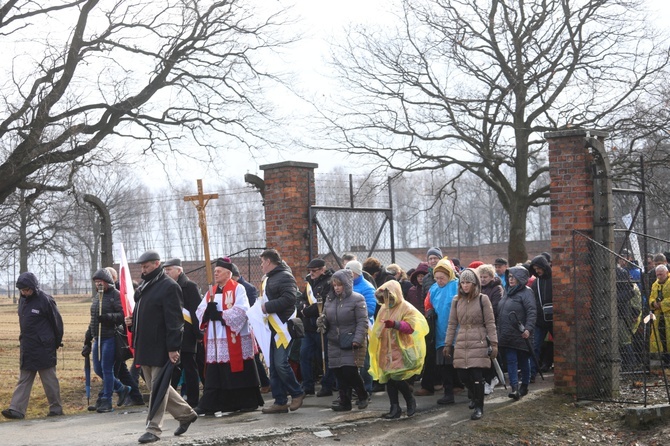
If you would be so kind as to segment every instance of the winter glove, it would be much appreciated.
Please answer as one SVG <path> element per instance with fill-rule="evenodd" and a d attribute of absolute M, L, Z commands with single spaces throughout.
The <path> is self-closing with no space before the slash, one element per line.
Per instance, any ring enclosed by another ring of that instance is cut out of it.
<path fill-rule="evenodd" d="M 89 343 L 85 343 L 82 350 L 81 355 L 84 357 L 86 357 L 90 355 L 91 351 L 91 344 Z"/>
<path fill-rule="evenodd" d="M 325 333 L 327 330 L 327 323 L 326 316 L 325 314 L 321 314 L 317 319 L 316 323 L 317 327 L 317 331 L 320 333 Z"/>
<path fill-rule="evenodd" d="M 399 325 L 396 321 L 390 320 L 385 320 L 384 323 L 384 327 L 387 328 L 392 329 L 390 328 L 396 329 L 400 328 L 397 326 Z"/>
<path fill-rule="evenodd" d="M 218 311 L 216 302 L 209 302 L 205 311 L 206 316 L 207 316 L 210 321 L 219 321 L 223 322 L 222 314 Z"/>

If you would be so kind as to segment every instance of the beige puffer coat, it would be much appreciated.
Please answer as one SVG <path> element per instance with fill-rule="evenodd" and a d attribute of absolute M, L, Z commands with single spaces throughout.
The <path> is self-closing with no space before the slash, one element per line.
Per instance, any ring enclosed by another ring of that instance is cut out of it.
<path fill-rule="evenodd" d="M 494 313 L 489 298 L 484 294 L 479 293 L 480 284 L 476 282 L 476 297 L 469 299 L 460 294 L 453 299 L 448 325 L 445 346 L 454 345 L 454 338 L 455 343 L 453 364 L 455 368 L 465 369 L 472 368 L 489 368 L 492 362 L 488 354 L 488 347 L 486 339 L 487 334 L 491 343 L 497 346 L 497 336 Z"/>

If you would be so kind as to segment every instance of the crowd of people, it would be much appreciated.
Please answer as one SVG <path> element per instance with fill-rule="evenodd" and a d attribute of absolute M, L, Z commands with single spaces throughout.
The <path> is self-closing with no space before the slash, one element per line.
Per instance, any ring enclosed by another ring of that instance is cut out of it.
<path fill-rule="evenodd" d="M 112 267 L 99 270 L 92 277 L 99 295 L 93 297 L 82 355 L 93 355 L 94 372 L 103 380 L 97 400 L 88 410 L 104 413 L 114 410 L 113 393 L 118 395 L 116 405 L 145 405 L 138 386 L 140 374 L 150 390 L 166 362 L 177 365 L 165 395 L 150 395 L 158 410 L 151 410 L 140 443 L 159 441 L 165 410 L 180 422 L 174 435 L 182 435 L 200 415 L 262 409 L 263 414 L 281 414 L 299 410 L 306 396 L 326 397 L 338 393 L 330 408 L 337 411 L 365 410 L 373 393 L 386 390 L 390 410 L 382 418 L 397 419 L 404 414 L 399 395 L 403 395 L 405 416 L 410 417 L 416 413 L 416 397 L 426 397 L 442 391 L 437 404 L 454 405 L 456 389 L 466 389 L 473 421 L 483 417 L 485 397 L 503 380 L 502 369 L 508 371 L 509 397 L 516 401 L 526 395 L 538 372 L 547 372 L 553 365 L 553 310 L 551 256 L 545 252 L 522 265 L 510 266 L 505 258 L 496 258 L 492 263 L 472 262 L 464 269 L 457 260 L 445 257 L 439 248 L 429 248 L 424 261 L 408 272 L 395 264 L 385 266 L 375 257 L 360 262 L 352 255 L 342 256 L 343 268 L 333 272 L 322 258 L 312 259 L 306 266 L 305 289 L 299 289 L 294 274 L 275 249 L 266 249 L 259 258 L 264 277 L 258 289 L 244 279 L 229 258 L 218 258 L 214 266 L 214 285 L 203 294 L 185 275 L 179 258 L 162 262 L 158 253 L 150 249 L 137 259 L 142 269 L 141 283 L 136 284 L 134 312 L 123 315 L 117 273 Z M 24 419 L 33 380 L 39 372 L 50 406 L 50 417 L 63 414 L 55 368 L 57 350 L 61 344 L 64 327 L 54 299 L 42 291 L 33 273 L 22 273 L 16 283 L 20 291 L 19 316 L 21 331 L 21 374 L 9 408 L 1 412 L 7 418 Z M 623 368 L 633 361 L 631 344 L 644 306 L 656 314 L 650 348 L 670 364 L 670 334 L 665 315 L 670 313 L 670 284 L 666 258 L 661 254 L 652 258 L 653 268 L 642 275 L 640 269 L 626 259 L 617 265 L 617 298 L 619 318 L 628 322 L 618 326 Z M 118 344 L 130 334 L 135 357 L 129 371 Z M 273 403 L 265 406 L 262 394 L 271 392 Z M 640 289 L 651 289 L 644 302 Z"/>

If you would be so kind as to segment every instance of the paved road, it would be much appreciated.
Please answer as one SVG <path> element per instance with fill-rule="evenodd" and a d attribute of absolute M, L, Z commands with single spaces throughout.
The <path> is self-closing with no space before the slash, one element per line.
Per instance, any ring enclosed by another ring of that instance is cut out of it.
<path fill-rule="evenodd" d="M 236 439 L 262 439 L 305 430 L 317 432 L 344 425 L 352 426 L 373 422 L 387 422 L 380 419 L 381 414 L 388 412 L 389 402 L 385 393 L 376 393 L 367 409 L 360 411 L 354 408 L 351 412 L 336 413 L 329 408 L 334 397 L 317 398 L 312 396 L 306 398 L 300 410 L 287 414 L 263 415 L 260 410 L 251 413 L 225 414 L 220 417 L 200 417 L 182 437 L 175 437 L 171 434 L 179 424 L 167 414 L 164 420 L 163 434 L 158 445 L 213 445 L 219 443 L 231 444 Z M 7 446 L 91 446 L 137 445 L 137 437 L 143 434 L 147 410 L 124 411 L 118 410 L 107 414 L 85 414 L 50 418 L 15 421 L 0 423 L 0 445 Z M 469 419 L 470 411 L 466 408 L 467 398 L 464 392 L 456 395 L 457 405 L 441 406 L 435 404 L 440 395 L 417 398 L 418 405 L 417 422 L 429 422 L 436 412 L 440 412 L 440 423 L 444 423 L 445 417 L 452 422 Z M 487 397 L 486 405 L 492 407 L 510 403 L 507 392 L 499 385 L 493 394 Z M 530 391 L 553 386 L 553 375 L 548 375 L 546 381 L 531 385 Z M 314 436 L 314 444 L 326 442 Z M 266 404 L 271 404 L 271 399 L 266 399 Z"/>

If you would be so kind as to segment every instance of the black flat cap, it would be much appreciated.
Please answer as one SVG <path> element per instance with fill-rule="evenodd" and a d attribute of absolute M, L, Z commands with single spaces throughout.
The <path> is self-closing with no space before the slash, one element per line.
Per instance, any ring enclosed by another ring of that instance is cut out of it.
<path fill-rule="evenodd" d="M 135 263 L 140 264 L 151 261 L 160 261 L 160 256 L 158 252 L 154 250 L 148 250 L 142 254 L 137 260 Z"/>

